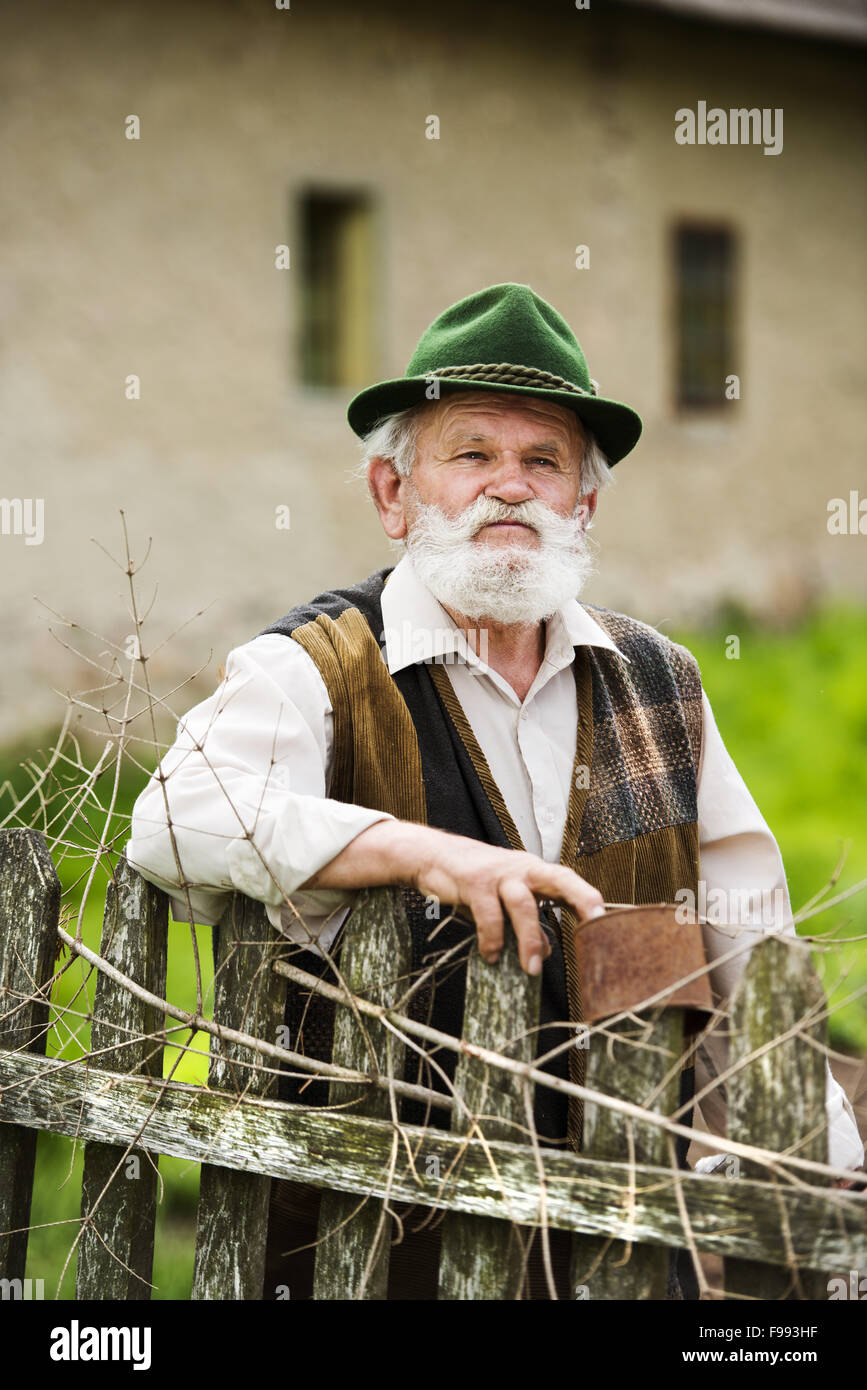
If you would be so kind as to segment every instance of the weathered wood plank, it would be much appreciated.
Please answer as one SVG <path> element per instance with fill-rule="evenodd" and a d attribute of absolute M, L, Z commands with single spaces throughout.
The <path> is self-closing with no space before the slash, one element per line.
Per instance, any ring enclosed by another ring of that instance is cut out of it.
<path fill-rule="evenodd" d="M 670 1117 L 677 1109 L 679 1098 L 679 1071 L 676 1064 L 681 1054 L 683 1037 L 683 1012 L 679 1009 L 654 1010 L 640 1016 L 642 1025 L 627 1019 L 609 1027 L 608 1038 L 598 1033 L 591 1036 L 586 1081 L 588 1087 Z M 573 1240 L 571 1276 L 574 1296 L 588 1296 L 594 1300 L 622 1300 L 665 1299 L 668 1278 L 669 1252 L 656 1246 L 617 1240 L 609 1244 L 605 1239 L 576 1236 Z M 632 1120 L 592 1102 L 584 1103 L 583 1151 L 592 1159 L 623 1161 L 629 1157 L 629 1131 L 631 1127 L 635 1162 L 667 1167 L 668 1149 L 665 1132 Z M 662 1078 L 673 1071 L 663 1087 Z"/>
<path fill-rule="evenodd" d="M 335 1188 L 503 1219 L 536 1224 L 538 1209 L 538 1177 L 532 1151 L 524 1144 L 488 1141 L 497 1171 L 493 1173 L 482 1141 L 431 1128 L 405 1127 L 410 1143 L 438 1160 L 439 1171 L 452 1173 L 445 1191 L 440 1179 L 426 1179 L 424 1165 L 414 1175 L 401 1148 L 389 1188 L 387 1173 L 394 1131 L 390 1122 L 253 1099 L 239 1104 L 236 1096 L 170 1082 L 147 1126 L 145 1141 L 150 1152 Z M 682 1191 L 698 1249 L 784 1264 L 784 1230 L 790 1230 L 795 1254 L 810 1266 L 837 1273 L 842 1269 L 867 1268 L 867 1195 L 800 1187 L 775 1189 L 753 1180 L 723 1181 L 708 1175 L 683 1172 Z M 12 1123 L 125 1145 L 133 1139 L 153 1106 L 156 1082 L 26 1054 L 0 1052 L 1 1113 Z M 628 1214 L 637 1240 L 670 1246 L 683 1244 L 683 1230 L 668 1168 L 636 1165 L 634 1203 L 630 1203 L 630 1166 L 542 1148 L 549 1224 L 563 1229 L 619 1237 Z"/>
<path fill-rule="evenodd" d="M 535 1055 L 536 1034 L 541 996 L 541 976 L 530 977 L 521 970 L 515 933 L 507 926 L 502 954 L 497 965 L 487 965 L 476 948 L 471 951 L 468 967 L 463 1026 L 464 1040 L 504 1052 L 518 1060 L 531 1062 Z M 439 1297 L 445 1300 L 516 1300 L 522 1293 L 527 1232 L 519 1232 L 507 1222 L 461 1216 L 451 1211 L 444 1221 L 440 1264 Z M 514 1076 L 494 1070 L 476 1058 L 461 1053 L 455 1073 L 455 1091 L 471 1115 L 482 1117 L 479 1128 L 486 1137 L 515 1141 L 520 1132 L 515 1126 L 527 1127 L 527 1112 L 522 1085 Z M 453 1128 L 467 1134 L 469 1127 L 468 1116 L 457 1113 L 453 1116 Z"/>
<path fill-rule="evenodd" d="M 24 1049 L 44 1055 L 49 1017 L 49 988 L 57 947 L 57 927 L 61 886 L 42 834 L 25 828 L 0 831 L 0 1046 L 7 1050 Z M 0 1278 L 24 1278 L 37 1138 L 34 1130 L 0 1123 Z"/>
<path fill-rule="evenodd" d="M 728 1134 L 736 1140 L 828 1163 L 825 1059 L 820 1050 L 796 1034 L 740 1068 L 728 1081 Z M 807 950 L 770 937 L 755 946 L 733 1000 L 730 1063 L 734 1065 L 825 1007 L 825 995 Z M 793 1263 L 793 1269 L 768 1268 L 755 1262 L 728 1259 L 725 1266 L 725 1291 L 763 1300 L 827 1298 L 827 1279 L 811 1272 L 809 1257 Z M 744 1177 L 767 1177 L 766 1167 L 744 1160 L 735 1169 Z M 826 1021 L 820 1018 L 803 1030 L 820 1045 L 826 1042 Z"/>
<path fill-rule="evenodd" d="M 314 1284 L 314 1300 L 385 1300 L 387 1291 L 392 1220 L 379 1200 L 370 1200 L 358 1211 L 358 1195 L 331 1190 L 323 1194 L 320 1210 Z M 412 958 L 410 933 L 401 895 L 395 890 L 379 889 L 362 892 L 344 928 L 345 934 L 340 963 L 341 972 L 352 993 L 361 993 L 374 1003 L 394 1006 L 406 986 Z M 358 1070 L 403 1076 L 405 1046 L 388 1029 L 374 1019 L 363 1019 L 369 1045 L 351 1009 L 342 1007 L 336 1014 L 333 1061 Z M 386 1120 L 392 1112 L 388 1092 L 331 1082 L 328 1103 L 341 1106 L 354 1099 L 353 1112 Z"/>
<path fill-rule="evenodd" d="M 196 1299 L 260 1300 L 263 1290 L 271 1179 L 255 1171 L 231 1171 L 208 1162 L 202 1166 L 198 1212 L 196 1254 L 191 1298 Z M 262 905 L 235 893 L 219 925 L 217 962 L 214 985 L 214 1020 L 274 1042 L 283 1023 L 286 993 L 285 982 L 270 967 L 284 944 L 269 921 Z M 251 1062 L 250 1050 L 229 1042 L 211 1039 L 209 1086 L 247 1096 L 263 1096 L 276 1088 L 276 1077 L 256 1068 L 236 1066 L 237 1061 Z"/>
<path fill-rule="evenodd" d="M 82 1218 L 90 1216 L 79 1245 L 76 1290 L 78 1300 L 145 1300 L 150 1298 L 157 1191 L 157 1159 L 132 1153 L 113 1176 L 124 1151 L 108 1144 L 86 1144 L 82 1182 Z M 165 993 L 167 954 L 167 899 L 121 859 L 107 891 L 100 954 L 118 969 L 158 996 Z M 142 1072 L 157 1079 L 162 1076 L 163 1043 L 148 1036 L 164 1032 L 165 1017 L 102 973 L 97 973 L 91 1034 L 91 1052 L 113 1047 L 104 1060 L 114 1070 L 131 1073 Z"/>

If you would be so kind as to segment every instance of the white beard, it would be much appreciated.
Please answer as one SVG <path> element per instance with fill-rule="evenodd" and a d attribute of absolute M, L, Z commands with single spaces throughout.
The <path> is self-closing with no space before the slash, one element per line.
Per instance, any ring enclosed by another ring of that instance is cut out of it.
<path fill-rule="evenodd" d="M 482 495 L 457 518 L 451 518 L 437 506 L 422 503 L 413 487 L 415 513 L 404 544 L 417 575 L 442 605 L 476 621 L 483 618 L 509 625 L 534 625 L 551 617 L 565 602 L 578 596 L 594 568 L 585 531 L 586 510 L 579 506 L 571 517 L 564 517 L 536 499 L 513 505 Z M 517 520 L 533 527 L 539 542 L 530 548 L 520 546 L 496 547 L 472 539 L 483 525 L 502 520 Z"/>

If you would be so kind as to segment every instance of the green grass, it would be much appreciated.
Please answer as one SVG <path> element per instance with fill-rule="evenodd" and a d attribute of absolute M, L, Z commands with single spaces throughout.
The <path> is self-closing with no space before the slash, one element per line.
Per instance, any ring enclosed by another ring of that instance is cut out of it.
<path fill-rule="evenodd" d="M 704 631 L 664 630 L 696 655 L 723 739 L 780 845 L 794 907 L 803 904 L 826 884 L 847 842 L 848 856 L 835 892 L 867 876 L 867 610 L 839 606 L 818 611 L 794 630 L 757 627 L 743 614 L 731 610 Z M 80 1198 L 81 1148 L 56 1135 L 40 1134 L 27 1275 L 45 1280 L 45 1296 L 53 1298 L 60 1272 L 77 1230 L 77 1222 Z M 196 1166 L 165 1158 L 159 1162 L 166 1188 L 159 1208 L 154 1276 L 155 1298 L 189 1298 L 199 1175 Z M 843 996 L 867 985 L 867 943 L 861 941 L 816 956 L 834 1010 L 830 1020 L 831 1045 L 857 1055 L 867 1054 L 867 1009 L 864 997 L 836 1008 Z M 59 864 L 66 910 L 76 917 L 81 896 L 81 876 L 91 864 L 90 845 L 103 834 L 100 817 L 91 815 L 86 823 L 80 816 L 68 834 L 82 849 Z M 189 926 L 171 925 L 167 997 L 184 1008 L 196 1002 Z M 805 925 L 810 934 L 833 930 L 841 936 L 867 935 L 867 892 Z M 55 1004 L 68 1007 L 76 991 L 87 981 L 76 1005 L 85 1015 L 93 1003 L 93 979 L 80 961 L 74 961 L 56 988 Z M 90 1042 L 87 1020 L 66 1018 L 78 1036 L 54 1029 L 48 1042 L 49 1055 L 81 1056 Z M 98 948 L 106 877 L 104 869 L 94 884 L 82 918 L 84 941 Z M 124 826 L 143 778 L 125 773 L 109 841 L 122 848 L 126 836 Z M 31 752 L 36 740 L 26 741 L 0 759 L 0 784 L 9 776 L 19 791 L 28 784 L 17 763 Z M 207 1005 L 212 973 L 210 928 L 196 929 Z M 175 1073 L 177 1079 L 198 1083 L 206 1076 L 206 1057 L 186 1055 Z M 74 1296 L 74 1256 L 63 1283 L 62 1297 Z M 741 640 L 738 659 L 726 658 L 726 638 L 733 634 Z M 166 1073 L 177 1055 L 171 1047 L 166 1053 Z M 207 1040 L 201 1034 L 192 1044 L 206 1052 Z M 0 799 L 0 819 L 10 802 Z"/>
<path fill-rule="evenodd" d="M 39 1133 L 26 1276 L 44 1280 L 45 1298 L 55 1298 L 61 1274 L 79 1227 L 83 1146 L 49 1133 Z M 200 1167 L 177 1159 L 162 1157 L 158 1165 L 163 1182 L 158 1208 L 152 1297 L 156 1299 L 189 1299 L 192 1279 Z M 78 848 L 54 856 L 62 886 L 62 915 L 68 915 L 67 930 L 74 935 L 80 911 L 83 942 L 98 951 L 109 865 L 107 856 L 100 862 L 92 885 L 82 905 L 84 884 L 93 862 L 90 846 L 104 821 L 93 809 L 77 817 L 65 837 Z M 95 974 L 86 963 L 63 950 L 56 968 L 66 967 L 51 994 L 57 1020 L 47 1036 L 47 1055 L 72 1060 L 85 1055 L 91 1043 L 88 1016 L 94 1003 Z M 166 997 L 181 1008 L 194 1009 L 196 1002 L 195 970 L 190 927 L 184 923 L 170 923 Z M 171 1044 L 165 1048 L 163 1074 L 188 1083 L 202 1083 L 207 1075 L 208 1036 L 200 1032 L 190 1041 L 185 1031 L 174 1036 L 192 1050 L 186 1052 Z M 106 840 L 122 850 L 127 837 L 128 816 L 144 778 L 124 772 Z M 19 764 L 35 746 L 48 747 L 51 740 L 34 741 L 7 752 L 0 763 L 0 785 L 9 779 L 19 794 L 30 784 Z M 213 967 L 210 927 L 198 926 L 196 930 L 206 1016 L 211 1014 Z M 77 1256 L 73 1251 L 59 1291 L 62 1299 L 73 1299 Z M 6 814 L 11 803 L 7 797 L 0 800 L 0 818 Z"/>
<path fill-rule="evenodd" d="M 666 633 L 689 648 L 700 662 L 703 680 L 722 738 L 779 844 L 795 912 L 826 885 L 844 853 L 845 865 L 831 896 L 867 877 L 867 611 L 847 605 L 822 608 L 792 631 L 757 626 L 735 610 L 723 615 L 713 629 L 700 632 L 666 628 Z M 867 1052 L 867 995 L 836 1008 L 849 993 L 867 987 L 867 941 L 816 952 L 816 962 L 834 1011 L 829 1021 L 830 1040 L 838 1049 L 862 1055 Z M 807 936 L 831 931 L 844 938 L 867 934 L 867 890 L 799 928 Z M 725 656 L 728 636 L 740 638 L 739 657 Z"/>
<path fill-rule="evenodd" d="M 63 1268 L 77 1233 L 80 1204 L 83 1146 L 51 1133 L 39 1134 L 26 1277 L 43 1280 L 45 1299 L 55 1298 Z M 195 1245 L 195 1222 L 199 1183 L 199 1166 L 162 1155 L 158 1166 L 164 1185 L 157 1213 L 152 1298 L 157 1300 L 190 1299 Z M 77 1254 L 74 1250 L 60 1286 L 61 1299 L 74 1299 Z"/>

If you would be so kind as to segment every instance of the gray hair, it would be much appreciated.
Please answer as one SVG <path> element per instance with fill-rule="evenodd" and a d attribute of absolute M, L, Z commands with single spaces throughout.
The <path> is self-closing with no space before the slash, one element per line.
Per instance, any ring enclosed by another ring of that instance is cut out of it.
<path fill-rule="evenodd" d="M 369 464 L 377 456 L 390 460 L 397 474 L 403 478 L 409 477 L 415 462 L 417 438 L 423 414 L 430 403 L 426 401 L 385 417 L 361 439 L 362 457 L 355 474 L 360 478 L 365 478 Z M 592 433 L 580 420 L 578 424 L 584 439 L 584 449 L 581 465 L 580 495 L 603 488 L 613 481 L 611 467 Z"/>

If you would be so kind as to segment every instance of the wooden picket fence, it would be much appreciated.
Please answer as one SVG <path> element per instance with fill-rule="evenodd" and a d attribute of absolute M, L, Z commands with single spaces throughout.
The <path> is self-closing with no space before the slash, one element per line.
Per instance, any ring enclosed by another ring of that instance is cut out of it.
<path fill-rule="evenodd" d="M 499 1049 L 538 1021 L 539 981 L 521 972 L 512 939 L 495 968 L 473 951 L 468 969 L 464 1042 L 456 1071 L 450 1128 L 406 1128 L 407 1138 L 426 1163 L 412 1162 L 396 1134 L 385 1076 L 403 1077 L 403 1042 L 373 1008 L 366 1011 L 364 1034 L 352 1007 L 337 1007 L 330 1102 L 364 1095 L 351 1109 L 327 1110 L 272 1100 L 278 1065 L 298 1066 L 290 1050 L 277 1045 L 288 988 L 303 987 L 261 905 L 236 894 L 219 927 L 214 1019 L 208 1087 L 163 1082 L 163 1031 L 174 1020 L 198 1022 L 178 1009 L 165 1016 L 168 901 L 121 860 L 108 892 L 93 1012 L 91 1056 L 75 1063 L 45 1058 L 51 982 L 64 933 L 58 924 L 60 885 L 42 835 L 24 829 L 0 832 L 0 1280 L 23 1281 L 38 1130 L 85 1141 L 81 1212 L 86 1221 L 78 1246 L 77 1299 L 149 1299 L 160 1153 L 202 1163 L 193 1299 L 262 1299 L 270 1181 L 296 1179 L 323 1188 L 313 1297 L 385 1299 L 391 1246 L 380 1221 L 383 1199 L 446 1209 L 439 1269 L 439 1298 L 511 1300 L 517 1287 L 512 1223 L 570 1231 L 574 1297 L 664 1299 L 670 1248 L 686 1245 L 724 1256 L 726 1295 L 825 1298 L 829 1276 L 867 1267 L 864 1197 L 829 1188 L 827 1177 L 794 1168 L 797 1181 L 773 1180 L 753 1161 L 744 1161 L 737 1181 L 672 1168 L 670 1138 L 659 1128 L 585 1099 L 585 1152 L 580 1155 L 503 1138 L 526 1120 L 526 1070 L 492 1073 L 477 1048 Z M 826 1161 L 825 1085 L 821 1019 L 797 1030 L 824 998 L 807 953 L 768 939 L 755 948 L 733 1008 L 732 1060 L 760 1051 L 728 1080 L 729 1140 Z M 593 1037 L 587 1058 L 587 1087 L 667 1116 L 678 1108 L 677 1060 L 684 1035 L 681 1009 L 649 1011 L 644 1047 L 633 1046 L 635 1019 Z M 362 893 L 346 927 L 340 967 L 352 992 L 387 1009 L 395 1005 L 394 982 L 410 965 L 409 933 L 398 892 L 379 888 Z M 138 1182 L 111 1181 L 127 1151 L 144 1155 Z M 530 1031 L 522 1048 L 508 1053 L 518 1064 L 534 1062 Z M 470 1139 L 463 1104 L 483 1120 Z M 239 1032 L 262 1040 L 257 1055 L 237 1038 Z M 131 993 L 116 976 L 137 981 L 143 995 Z"/>

